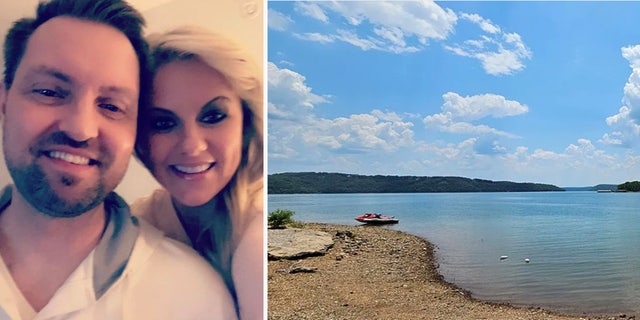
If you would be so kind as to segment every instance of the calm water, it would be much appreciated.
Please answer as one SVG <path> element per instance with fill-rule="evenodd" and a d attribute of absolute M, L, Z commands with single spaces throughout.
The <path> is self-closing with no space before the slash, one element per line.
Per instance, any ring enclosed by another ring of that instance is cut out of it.
<path fill-rule="evenodd" d="M 357 194 L 268 195 L 269 210 L 286 209 L 295 211 L 294 220 L 359 225 L 353 218 L 363 212 L 377 212 L 393 215 L 400 219 L 400 224 L 388 227 L 424 237 L 436 245 L 441 274 L 449 281 L 471 291 L 475 297 L 485 300 L 507 302 L 518 305 L 538 306 L 570 313 L 640 313 L 640 193 L 547 192 L 541 193 Z M 505 261 L 498 258 L 504 255 L 510 256 Z M 524 263 L 524 258 L 529 258 L 531 263 Z"/>

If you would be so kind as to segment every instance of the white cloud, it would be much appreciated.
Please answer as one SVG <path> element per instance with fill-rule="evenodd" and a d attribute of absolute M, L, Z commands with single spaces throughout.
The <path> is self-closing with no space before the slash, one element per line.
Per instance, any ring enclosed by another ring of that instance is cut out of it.
<path fill-rule="evenodd" d="M 533 159 L 554 160 L 558 160 L 561 156 L 561 155 L 551 151 L 546 151 L 541 149 L 537 149 L 529 156 Z"/>
<path fill-rule="evenodd" d="M 355 32 L 346 30 L 338 30 L 338 35 L 334 36 L 338 39 L 344 42 L 348 43 L 361 49 L 364 51 L 367 51 L 373 49 L 377 49 L 378 47 L 373 41 L 366 39 L 361 39 Z"/>
<path fill-rule="evenodd" d="M 465 19 L 475 23 L 480 26 L 480 27 L 483 31 L 491 34 L 495 34 L 500 32 L 501 31 L 500 27 L 495 25 L 488 19 L 486 19 L 477 14 L 471 14 L 463 13 L 459 15 L 461 19 Z"/>
<path fill-rule="evenodd" d="M 458 134 L 477 135 L 490 135 L 507 137 L 511 138 L 515 138 L 515 135 L 492 128 L 486 125 L 476 125 L 466 122 L 455 121 L 451 113 L 446 113 L 442 114 L 437 114 L 425 117 L 422 122 L 429 128 L 433 128 L 443 132 Z"/>
<path fill-rule="evenodd" d="M 524 64 L 522 63 L 519 55 L 517 52 L 506 50 L 500 47 L 497 52 L 478 53 L 474 56 L 482 62 L 483 67 L 487 73 L 492 75 L 509 74 L 524 68 Z"/>
<path fill-rule="evenodd" d="M 329 102 L 329 96 L 322 96 L 312 93 L 312 88 L 305 83 L 306 78 L 298 73 L 288 69 L 283 68 L 279 68 L 272 62 L 268 62 L 268 69 L 269 114 L 278 117 L 290 118 L 304 113 L 304 109 L 312 109 L 315 105 Z"/>
<path fill-rule="evenodd" d="M 322 1 L 318 2 L 295 2 L 294 7 L 297 12 L 328 24 L 331 15 L 339 15 L 350 27 L 339 26 L 335 31 L 321 32 L 316 30 L 296 33 L 296 37 L 303 40 L 313 41 L 325 44 L 339 41 L 353 45 L 365 51 L 374 50 L 396 53 L 412 53 L 420 51 L 431 41 L 444 41 L 452 34 L 459 19 L 477 25 L 481 34 L 476 38 L 463 40 L 461 43 L 445 44 L 443 48 L 457 55 L 475 59 L 481 62 L 486 73 L 493 75 L 510 75 L 525 68 L 525 61 L 531 59 L 532 53 L 522 40 L 519 34 L 504 32 L 501 27 L 477 14 L 471 14 L 462 12 L 458 15 L 450 9 L 444 8 L 432 1 Z M 281 31 L 294 21 L 280 13 L 269 10 L 269 27 Z M 332 17 L 332 21 L 339 20 Z"/>
<path fill-rule="evenodd" d="M 335 150 L 340 148 L 344 152 L 371 150 L 395 151 L 400 147 L 413 145 L 413 138 L 412 123 L 402 121 L 396 113 L 385 113 L 375 109 L 371 114 L 354 114 L 347 117 L 341 117 L 333 119 L 315 118 L 304 124 L 304 132 L 301 136 L 305 143 L 327 147 Z"/>
<path fill-rule="evenodd" d="M 318 4 L 310 2 L 295 2 L 295 10 L 302 14 L 323 22 L 328 22 L 328 18 L 321 7 Z"/>
<path fill-rule="evenodd" d="M 408 35 L 413 35 L 425 39 L 445 39 L 452 30 L 457 18 L 454 12 L 448 9 L 443 9 L 435 3 L 431 1 L 381 2 L 369 2 L 350 1 L 346 2 L 335 2 L 327 3 L 327 7 L 339 13 L 344 17 L 358 25 L 362 21 L 367 20 L 372 24 L 376 26 L 395 27 L 402 31 Z"/>
<path fill-rule="evenodd" d="M 518 115 L 528 112 L 528 107 L 512 100 L 508 100 L 502 96 L 493 94 L 487 94 L 463 97 L 454 92 L 448 92 L 443 95 L 444 102 L 441 108 L 443 112 L 427 116 L 423 119 L 423 123 L 429 128 L 435 128 L 443 132 L 462 134 L 502 136 L 515 139 L 515 135 L 481 124 L 473 124 L 467 121 L 474 121 L 488 117 L 499 118 Z"/>
<path fill-rule="evenodd" d="M 287 158 L 309 153 L 301 150 L 317 148 L 329 150 L 335 154 L 351 154 L 382 151 L 391 152 L 403 147 L 408 147 L 414 144 L 413 137 L 412 122 L 403 120 L 402 116 L 394 112 L 387 112 L 379 110 L 374 110 L 369 113 L 357 114 L 331 119 L 318 117 L 314 112 L 314 107 L 318 104 L 328 102 L 328 96 L 321 96 L 312 92 L 312 88 L 307 85 L 304 76 L 291 70 L 278 68 L 274 63 L 268 62 L 269 96 L 268 110 L 269 116 L 269 153 L 271 158 Z"/>
<path fill-rule="evenodd" d="M 582 139 L 578 139 L 578 143 L 577 145 L 571 144 L 565 149 L 566 153 L 571 154 L 588 154 L 594 152 L 596 149 L 594 145 L 592 144 L 590 140 L 580 138 Z"/>
<path fill-rule="evenodd" d="M 636 45 L 634 46 L 630 46 L 621 48 L 622 56 L 629 61 L 631 66 L 633 69 L 640 68 L 640 45 Z"/>
<path fill-rule="evenodd" d="M 268 9 L 268 28 L 279 31 L 285 31 L 293 21 L 291 18 L 273 9 Z"/>
<path fill-rule="evenodd" d="M 624 123 L 629 117 L 630 112 L 630 108 L 626 106 L 621 106 L 618 113 L 612 116 L 607 117 L 605 121 L 610 126 L 618 125 Z"/>
<path fill-rule="evenodd" d="M 432 1 L 374 2 L 348 1 L 344 2 L 330 1 L 310 4 L 303 2 L 297 3 L 295 8 L 298 12 L 324 22 L 329 22 L 329 13 L 338 14 L 353 28 L 340 28 L 334 33 L 323 34 L 321 38 L 316 34 L 315 39 L 333 39 L 345 42 L 364 50 L 377 50 L 398 53 L 416 52 L 422 49 L 430 39 L 443 40 L 452 32 L 457 19 L 456 14 L 452 10 L 442 8 Z M 313 40 L 315 38 L 306 37 L 298 37 L 307 40 Z M 318 32 L 309 32 L 314 35 Z"/>
<path fill-rule="evenodd" d="M 378 30 L 378 32 L 384 39 L 372 37 L 370 36 L 365 39 L 360 37 L 355 31 L 340 29 L 334 37 L 336 39 L 350 44 L 359 48 L 364 51 L 373 50 L 377 50 L 398 53 L 410 53 L 419 51 L 419 48 L 412 46 L 407 46 L 402 38 L 390 39 L 394 36 L 387 30 Z"/>
<path fill-rule="evenodd" d="M 305 40 L 322 43 L 324 44 L 327 43 L 331 43 L 335 41 L 334 37 L 330 35 L 325 35 L 318 33 L 306 33 L 302 34 L 294 33 L 295 37 L 300 39 Z"/>
<path fill-rule="evenodd" d="M 405 158 L 392 174 L 397 174 L 398 170 L 410 175 L 451 175 L 484 178 L 494 180 L 502 180 L 550 183 L 559 186 L 588 186 L 600 183 L 620 183 L 630 179 L 628 172 L 640 172 L 640 157 L 629 154 L 622 156 L 608 154 L 603 150 L 596 148 L 588 139 L 580 139 L 558 152 L 539 148 L 533 149 L 523 146 L 507 148 L 494 141 L 477 138 L 468 138 L 457 143 L 429 141 L 416 141 L 420 152 Z"/>
<path fill-rule="evenodd" d="M 502 96 L 494 94 L 486 94 L 462 97 L 456 93 L 448 92 L 443 95 L 444 103 L 442 107 L 443 111 L 451 113 L 454 118 L 458 118 L 466 120 L 476 120 L 490 116 L 496 118 L 519 115 L 528 112 L 528 107 L 514 100 L 508 100 Z"/>
<path fill-rule="evenodd" d="M 572 160 L 568 162 L 569 164 L 578 167 L 587 167 L 594 164 L 612 168 L 617 166 L 615 157 L 607 154 L 604 150 L 597 149 L 589 139 L 578 139 L 578 144 L 570 144 L 565 150 L 565 154 Z"/>
<path fill-rule="evenodd" d="M 280 60 L 279 63 L 279 65 L 284 66 L 291 67 L 289 68 L 294 67 L 295 64 L 294 63 L 287 60 Z"/>
<path fill-rule="evenodd" d="M 640 125 L 637 124 L 640 122 L 640 45 L 620 48 L 623 57 L 628 60 L 632 71 L 623 89 L 624 93 L 622 100 L 623 106 L 620 107 L 617 114 L 607 117 L 605 121 L 614 131 L 611 135 L 606 134 L 598 141 L 605 144 L 627 147 L 635 146 L 640 135 Z"/>
<path fill-rule="evenodd" d="M 463 20 L 476 24 L 485 34 L 480 35 L 478 39 L 469 39 L 462 42 L 462 44 L 444 45 L 444 48 L 457 55 L 476 59 L 481 62 L 486 73 L 493 75 L 510 75 L 525 68 L 524 61 L 530 59 L 532 55 L 531 51 L 526 47 L 519 34 L 515 33 L 506 33 L 502 31 L 500 27 L 495 25 L 489 20 L 475 14 L 460 13 L 459 17 Z"/>
<path fill-rule="evenodd" d="M 604 134 L 602 138 L 598 140 L 598 142 L 609 145 L 613 145 L 620 146 L 623 144 L 622 139 L 618 138 L 622 136 L 622 132 L 614 132 L 610 135 L 607 133 Z"/>
<path fill-rule="evenodd" d="M 382 38 L 387 40 L 396 46 L 401 47 L 405 47 L 406 43 L 404 38 L 404 34 L 400 28 L 394 27 L 387 28 L 385 27 L 375 28 L 373 32 Z"/>

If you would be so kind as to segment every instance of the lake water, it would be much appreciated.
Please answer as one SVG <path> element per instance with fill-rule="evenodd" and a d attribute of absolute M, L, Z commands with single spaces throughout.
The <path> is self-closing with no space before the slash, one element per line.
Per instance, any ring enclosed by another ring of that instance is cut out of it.
<path fill-rule="evenodd" d="M 640 313 L 640 193 L 552 192 L 536 193 L 457 193 L 268 195 L 268 210 L 287 209 L 295 211 L 294 219 L 299 221 L 359 225 L 353 218 L 364 212 L 377 212 L 395 216 L 401 220 L 399 224 L 386 227 L 420 236 L 435 244 L 441 273 L 446 279 L 469 291 L 479 299 L 529 306 L 538 306 L 567 313 L 580 314 L 584 312 L 601 314 Z M 499 260 L 505 254 L 509 259 Z M 523 262 L 527 257 L 531 263 Z"/>

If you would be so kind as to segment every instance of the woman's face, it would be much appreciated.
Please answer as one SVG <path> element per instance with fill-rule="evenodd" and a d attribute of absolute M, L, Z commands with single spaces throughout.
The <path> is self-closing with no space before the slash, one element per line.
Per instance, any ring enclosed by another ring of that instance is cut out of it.
<path fill-rule="evenodd" d="M 197 60 L 171 62 L 159 68 L 154 79 L 154 97 L 149 119 L 150 131 L 150 160 L 153 166 L 153 173 L 156 178 L 170 193 L 175 200 L 186 206 L 197 206 L 207 203 L 226 186 L 238 168 L 242 156 L 243 112 L 240 98 L 232 89 L 224 77 L 216 70 Z"/>

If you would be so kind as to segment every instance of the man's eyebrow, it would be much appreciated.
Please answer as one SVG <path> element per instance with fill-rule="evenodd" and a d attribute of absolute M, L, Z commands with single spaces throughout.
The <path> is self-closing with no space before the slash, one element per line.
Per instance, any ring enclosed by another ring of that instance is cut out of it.
<path fill-rule="evenodd" d="M 28 71 L 26 77 L 41 75 L 45 75 L 53 77 L 66 83 L 73 83 L 73 77 L 55 68 L 44 65 L 39 66 L 35 67 Z"/>
<path fill-rule="evenodd" d="M 100 87 L 100 92 L 103 94 L 114 94 L 118 95 L 123 96 L 132 100 L 136 100 L 137 94 L 131 88 L 120 86 L 103 86 L 105 87 Z"/>

